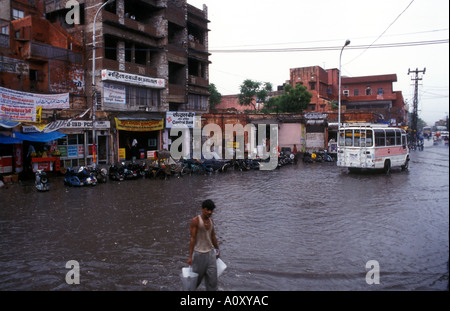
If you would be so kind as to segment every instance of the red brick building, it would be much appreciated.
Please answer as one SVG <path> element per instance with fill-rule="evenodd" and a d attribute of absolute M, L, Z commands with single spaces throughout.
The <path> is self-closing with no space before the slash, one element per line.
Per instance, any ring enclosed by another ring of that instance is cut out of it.
<path fill-rule="evenodd" d="M 84 95 L 83 45 L 77 41 L 58 24 L 54 24 L 43 18 L 43 2 L 37 1 L 32 5 L 30 1 L 20 0 L 8 1 L 0 0 L 0 4 L 3 12 L 1 16 L 0 26 L 1 30 L 0 39 L 0 85 L 6 88 L 21 91 L 43 93 L 61 93 L 68 92 L 72 95 L 71 102 L 78 102 L 78 106 L 83 106 L 83 99 L 77 97 Z"/>
<path fill-rule="evenodd" d="M 407 108 L 402 95 L 402 91 L 393 91 L 393 83 L 397 81 L 397 74 L 382 75 L 355 77 L 342 77 L 341 84 L 342 95 L 341 100 L 341 109 L 343 114 L 348 112 L 350 116 L 357 115 L 361 113 L 369 113 L 378 115 L 378 119 L 398 125 L 405 125 L 407 120 Z M 312 96 L 308 109 L 304 112 L 326 113 L 333 117 L 336 115 L 339 92 L 339 69 L 330 69 L 326 70 L 318 66 L 295 68 L 290 69 L 290 78 L 288 83 L 295 87 L 298 84 L 305 86 Z M 239 112 L 249 108 L 240 106 L 237 95 L 228 95 L 222 97 L 222 102 L 215 109 L 220 110 L 235 109 Z M 336 119 L 328 120 L 336 123 Z"/>
<path fill-rule="evenodd" d="M 407 109 L 401 91 L 393 91 L 393 83 L 397 81 L 397 74 L 388 74 L 386 75 L 369 76 L 359 77 L 342 77 L 342 96 L 341 101 L 347 112 L 353 111 L 362 112 L 369 112 L 378 114 L 380 118 L 395 125 L 406 125 L 407 117 Z"/>

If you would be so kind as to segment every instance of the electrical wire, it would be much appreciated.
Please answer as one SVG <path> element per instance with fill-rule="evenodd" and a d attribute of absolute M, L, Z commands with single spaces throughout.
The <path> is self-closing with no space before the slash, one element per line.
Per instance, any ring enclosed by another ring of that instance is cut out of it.
<path fill-rule="evenodd" d="M 331 51 L 340 50 L 343 46 L 325 46 L 323 47 L 303 47 L 287 48 L 247 49 L 223 49 L 209 50 L 210 53 L 275 53 L 298 52 L 310 52 Z M 407 47 L 429 45 L 442 44 L 449 43 L 449 39 L 441 39 L 439 40 L 420 41 L 412 42 L 401 42 L 393 43 L 362 45 L 358 45 L 348 46 L 347 49 L 356 50 L 372 48 L 384 48 Z"/>
<path fill-rule="evenodd" d="M 352 62 L 358 58 L 365 52 L 370 48 L 372 47 L 374 43 L 380 39 L 386 32 L 400 17 L 412 4 L 415 0 L 412 0 L 408 5 L 394 20 L 376 39 L 366 48 L 358 55 L 350 61 L 345 64 L 344 65 L 344 66 Z"/>

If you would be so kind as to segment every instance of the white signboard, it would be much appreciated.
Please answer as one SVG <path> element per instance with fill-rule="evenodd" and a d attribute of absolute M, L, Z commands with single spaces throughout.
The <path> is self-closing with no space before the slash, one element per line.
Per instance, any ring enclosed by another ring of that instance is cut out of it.
<path fill-rule="evenodd" d="M 35 126 L 23 126 L 22 129 L 23 133 L 30 133 L 41 132 L 46 133 L 62 129 L 92 129 L 92 121 L 86 120 L 58 120 L 48 124 L 43 128 L 41 129 Z M 95 125 L 96 129 L 100 130 L 105 129 L 110 129 L 110 121 L 95 121 Z"/>
<path fill-rule="evenodd" d="M 113 81 L 148 87 L 155 88 L 165 88 L 165 79 L 154 78 L 133 74 L 116 71 L 108 70 L 104 69 L 102 72 L 101 77 L 103 81 Z"/>
<path fill-rule="evenodd" d="M 36 107 L 42 107 L 42 109 L 63 109 L 70 108 L 69 101 L 69 93 L 57 94 L 40 94 L 23 92 L 0 87 L 0 119 L 14 121 L 28 121 L 32 122 L 36 121 Z"/>
<path fill-rule="evenodd" d="M 194 122 L 195 112 L 191 112 L 171 111 L 167 111 L 166 114 L 166 128 L 181 127 L 193 128 L 194 126 Z"/>
<path fill-rule="evenodd" d="M 103 94 L 104 98 L 103 99 L 104 103 L 117 104 L 121 104 L 125 105 L 126 103 L 126 90 L 125 85 L 108 83 L 104 82 L 103 85 Z"/>

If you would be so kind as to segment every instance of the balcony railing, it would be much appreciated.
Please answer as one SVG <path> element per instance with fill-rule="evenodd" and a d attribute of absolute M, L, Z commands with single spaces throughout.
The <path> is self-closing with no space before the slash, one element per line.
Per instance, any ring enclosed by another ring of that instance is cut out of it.
<path fill-rule="evenodd" d="M 123 22 L 124 23 L 120 23 L 119 16 L 113 13 L 106 11 L 102 11 L 102 21 L 111 25 L 114 25 L 120 28 L 124 29 L 128 29 L 149 35 L 149 36 L 158 37 L 157 29 L 155 27 L 145 24 L 139 22 L 128 17 L 124 17 Z"/>
<path fill-rule="evenodd" d="M 197 76 L 191 75 L 189 75 L 189 84 L 199 86 L 205 87 L 209 87 L 209 85 L 208 80 Z"/>
<path fill-rule="evenodd" d="M 172 96 L 185 96 L 186 94 L 186 88 L 184 85 L 170 84 L 169 85 L 169 95 Z"/>
<path fill-rule="evenodd" d="M 72 63 L 82 64 L 82 60 L 83 58 L 81 53 L 77 53 L 66 49 L 55 47 L 45 44 L 31 42 L 29 46 L 29 53 L 26 53 L 29 58 L 48 59 L 53 59 L 64 60 L 68 61 Z"/>
<path fill-rule="evenodd" d="M 189 48 L 199 51 L 206 52 L 207 50 L 205 46 L 205 45 L 202 44 L 198 42 L 193 41 L 189 41 Z"/>

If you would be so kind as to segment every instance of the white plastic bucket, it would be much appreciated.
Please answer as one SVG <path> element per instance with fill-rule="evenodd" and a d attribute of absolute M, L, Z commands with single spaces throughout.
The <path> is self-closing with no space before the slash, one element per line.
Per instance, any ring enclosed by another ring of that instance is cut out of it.
<path fill-rule="evenodd" d="M 182 281 L 183 287 L 185 291 L 192 291 L 196 290 L 197 286 L 198 275 L 199 274 L 192 271 L 192 267 L 184 267 L 180 276 Z"/>
<path fill-rule="evenodd" d="M 217 276 L 219 277 L 224 271 L 227 267 L 227 265 L 219 258 L 218 257 L 216 261 L 217 267 Z"/>

